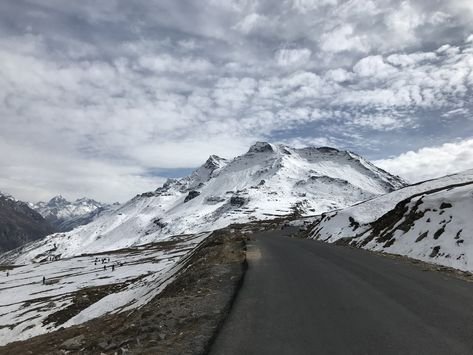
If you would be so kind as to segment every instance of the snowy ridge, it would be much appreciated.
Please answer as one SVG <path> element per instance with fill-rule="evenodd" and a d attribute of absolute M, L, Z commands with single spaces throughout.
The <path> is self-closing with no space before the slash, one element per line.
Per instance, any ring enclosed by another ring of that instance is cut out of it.
<path fill-rule="evenodd" d="M 20 202 L 20 201 L 16 199 L 12 196 L 8 194 L 1 191 L 0 192 L 0 198 L 7 199 L 5 200 L 10 200 L 16 202 Z"/>
<path fill-rule="evenodd" d="M 33 245 L 16 262 L 21 263 L 36 260 L 36 256 L 55 246 L 60 254 L 67 257 L 87 253 L 119 249 L 161 240 L 172 235 L 201 232 L 221 228 L 230 224 L 272 218 L 297 212 L 303 215 L 312 215 L 345 207 L 405 186 L 404 182 L 369 163 L 354 153 L 324 147 L 295 149 L 287 146 L 258 142 L 244 155 L 228 160 L 213 155 L 199 168 L 187 177 L 168 181 L 155 191 L 139 195 L 115 210 L 106 213 L 87 225 L 79 227 L 70 232 L 52 235 Z"/>
<path fill-rule="evenodd" d="M 44 218 L 48 218 L 52 216 L 58 219 L 62 219 L 74 217 L 84 215 L 93 211 L 101 207 L 105 206 L 105 204 L 96 201 L 92 199 L 84 198 L 78 199 L 74 202 L 70 202 L 60 195 L 53 197 L 49 202 L 38 202 L 37 204 L 33 204 L 33 206 Z"/>
<path fill-rule="evenodd" d="M 473 239 L 469 233 L 473 228 L 471 213 L 473 209 L 473 169 L 464 172 L 410 186 L 339 211 L 324 214 L 316 221 L 309 238 L 332 242 L 341 242 L 366 249 L 408 256 L 414 258 L 473 272 Z"/>

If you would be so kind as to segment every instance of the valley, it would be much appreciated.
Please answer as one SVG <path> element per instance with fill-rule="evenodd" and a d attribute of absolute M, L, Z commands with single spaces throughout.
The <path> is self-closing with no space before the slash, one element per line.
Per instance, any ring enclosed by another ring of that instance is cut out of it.
<path fill-rule="evenodd" d="M 335 272 L 337 279 L 350 278 L 353 271 L 345 270 L 342 277 L 337 270 L 348 263 L 364 270 L 371 268 L 371 262 L 380 263 L 394 275 L 401 271 L 419 276 L 426 270 L 433 289 L 446 287 L 449 282 L 471 282 L 472 263 L 469 212 L 473 204 L 473 174 L 471 170 L 412 185 L 380 169 L 354 153 L 323 147 L 298 149 L 259 141 L 243 155 L 230 160 L 212 156 L 189 176 L 169 181 L 155 191 L 139 194 L 126 203 L 108 208 L 94 207 L 93 211 L 100 211 L 90 222 L 65 232 L 54 233 L 15 248 L 0 255 L 0 352 L 23 352 L 34 347 L 37 354 L 72 352 L 116 354 L 157 352 L 201 354 L 210 351 L 214 353 L 242 353 L 241 342 L 231 345 L 226 334 L 228 327 L 241 327 L 239 317 L 249 312 L 263 322 L 271 322 L 271 307 L 284 308 L 288 318 L 272 331 L 292 349 L 297 348 L 293 340 L 305 345 L 305 331 L 299 331 L 292 341 L 283 334 L 293 315 L 300 311 L 282 304 L 296 296 L 286 290 L 304 290 L 305 286 L 293 284 L 291 278 L 280 278 L 289 273 L 316 288 L 328 281 L 321 273 Z M 338 295 L 345 286 L 331 282 L 323 287 L 342 303 L 353 303 L 353 296 Z M 238 302 L 248 302 L 259 295 L 265 300 L 268 291 L 275 295 L 274 301 L 269 299 L 255 309 L 239 310 Z M 278 271 L 265 271 L 253 287 L 251 279 L 277 259 Z M 417 293 L 430 292 L 396 280 L 398 287 Z M 300 305 L 315 296 L 323 304 L 328 302 L 324 297 L 307 291 Z M 362 320 L 357 314 L 352 320 L 352 326 L 370 329 L 375 323 L 355 325 Z M 456 340 L 459 354 L 467 343 L 463 336 Z M 58 198 L 48 204 L 69 206 L 67 201 Z M 387 292 L 377 287 L 386 282 L 380 279 L 371 285 L 378 292 Z M 318 318 L 319 306 L 305 306 Z M 359 297 L 372 298 L 373 289 L 368 289 Z M 271 347 L 264 340 L 258 353 Z M 419 330 L 417 337 L 428 337 L 430 333 Z M 352 248 L 369 250 L 371 256 L 358 252 Z M 270 251 L 274 242 L 285 247 Z M 431 300 L 446 308 L 447 301 Z M 314 252 L 296 251 L 298 245 Z M 444 281 L 435 273 L 457 281 Z M 444 349 L 448 342 L 431 348 Z M 251 338 L 243 331 L 239 331 L 242 338 Z M 244 322 L 257 320 L 244 316 Z M 470 304 L 462 293 L 462 302 Z M 377 346 L 386 347 L 382 340 Z"/>

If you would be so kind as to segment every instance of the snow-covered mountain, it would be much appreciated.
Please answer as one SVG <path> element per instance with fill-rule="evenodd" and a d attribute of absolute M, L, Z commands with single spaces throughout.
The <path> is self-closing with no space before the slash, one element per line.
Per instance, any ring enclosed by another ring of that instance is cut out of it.
<path fill-rule="evenodd" d="M 416 184 L 339 211 L 326 213 L 319 217 L 311 231 L 310 238 L 331 242 L 343 243 L 367 249 L 402 255 L 464 270 L 473 271 L 473 237 L 470 233 L 473 229 L 473 169 L 464 172 Z"/>
<path fill-rule="evenodd" d="M 53 197 L 49 202 L 39 202 L 35 204 L 30 204 L 30 207 L 37 211 L 59 231 L 62 232 L 69 231 L 80 225 L 89 223 L 106 210 L 110 209 L 112 206 L 98 202 L 92 199 L 83 198 L 70 202 L 60 195 Z"/>
<path fill-rule="evenodd" d="M 159 240 L 172 235 L 218 229 L 232 223 L 273 218 L 277 216 L 295 213 L 304 215 L 320 213 L 345 207 L 406 186 L 402 180 L 378 168 L 354 153 L 325 147 L 296 149 L 286 146 L 259 142 L 252 146 L 246 154 L 230 160 L 212 156 L 188 177 L 168 181 L 155 191 L 139 195 L 115 210 L 104 214 L 89 224 L 67 233 L 48 236 L 45 240 L 28 247 L 29 252 L 23 253 L 22 261 L 29 260 L 52 248 L 56 248 L 58 254 L 65 256 L 123 248 Z"/>
<path fill-rule="evenodd" d="M 36 240 L 56 231 L 42 216 L 33 210 L 25 203 L 16 199 L 9 195 L 0 192 L 0 252 L 6 251 L 20 246 L 28 242 Z"/>

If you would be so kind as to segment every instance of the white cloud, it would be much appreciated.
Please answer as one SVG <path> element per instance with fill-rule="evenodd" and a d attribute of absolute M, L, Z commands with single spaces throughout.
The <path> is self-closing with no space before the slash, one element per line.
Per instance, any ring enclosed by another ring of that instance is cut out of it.
<path fill-rule="evenodd" d="M 469 139 L 453 143 L 447 143 L 440 146 L 423 148 L 416 151 L 411 151 L 402 154 L 394 158 L 379 160 L 375 162 L 376 165 L 388 171 L 401 176 L 413 183 L 428 179 L 439 177 L 473 168 L 473 139 Z"/>
<path fill-rule="evenodd" d="M 363 116 L 355 117 L 353 121 L 354 124 L 359 126 L 368 127 L 372 129 L 388 131 L 401 127 L 406 123 L 399 119 L 400 118 L 384 115 L 365 115 Z"/>
<path fill-rule="evenodd" d="M 295 138 L 290 138 L 282 141 L 281 143 L 287 145 L 291 147 L 300 148 L 302 148 L 310 146 L 320 147 L 321 146 L 328 146 L 332 147 L 337 148 L 337 143 L 325 137 L 297 137 Z"/>
<path fill-rule="evenodd" d="M 312 53 L 310 49 L 304 48 L 298 49 L 281 49 L 276 52 L 275 57 L 277 64 L 281 66 L 300 66 L 306 64 L 310 59 Z"/>
<path fill-rule="evenodd" d="M 208 60 L 201 58 L 183 57 L 185 58 L 176 58 L 166 54 L 163 55 L 149 56 L 139 58 L 139 64 L 142 68 L 151 70 L 157 72 L 175 72 L 179 73 L 186 72 L 204 72 L 209 70 L 212 68 L 212 64 Z"/>
<path fill-rule="evenodd" d="M 448 118 L 453 116 L 468 117 L 469 114 L 469 110 L 465 108 L 457 108 L 448 111 L 442 114 L 442 117 Z"/>
<path fill-rule="evenodd" d="M 353 50 L 361 52 L 368 52 L 370 48 L 369 43 L 363 36 L 359 36 L 355 34 L 352 25 L 346 24 L 337 28 L 330 32 L 324 33 L 321 37 L 321 41 L 320 46 L 323 51 L 332 52 L 337 52 Z"/>
<path fill-rule="evenodd" d="M 250 13 L 234 26 L 235 29 L 241 32 L 246 35 L 247 35 L 254 31 L 267 25 L 268 19 L 263 15 L 261 15 L 257 13 Z"/>
<path fill-rule="evenodd" d="M 396 69 L 390 65 L 384 62 L 383 57 L 379 55 L 375 56 L 369 56 L 362 59 L 353 67 L 353 71 L 357 74 L 362 77 L 370 77 L 375 79 L 380 78 L 384 78 L 393 74 L 396 72 Z"/>
<path fill-rule="evenodd" d="M 298 11 L 304 14 L 308 12 L 316 10 L 320 8 L 321 7 L 329 5 L 330 6 L 334 6 L 338 4 L 338 0 L 292 0 L 292 7 Z"/>
<path fill-rule="evenodd" d="M 412 6 L 410 1 L 402 1 L 401 5 L 396 9 L 388 15 L 386 20 L 388 28 L 397 35 L 397 41 L 401 41 L 405 43 L 408 43 L 416 39 L 415 33 L 416 29 L 425 22 L 426 17 L 425 14 L 421 13 L 413 6 Z M 438 14 L 436 17 L 438 21 Z"/>
<path fill-rule="evenodd" d="M 366 18 L 370 16 L 378 16 L 383 11 L 381 2 L 372 0 L 350 0 L 340 4 L 340 5 L 337 9 L 336 14 L 340 15 L 340 17 L 349 21 L 353 21 L 353 19 Z"/>
<path fill-rule="evenodd" d="M 387 62 L 393 65 L 404 67 L 413 66 L 417 65 L 420 63 L 433 61 L 437 59 L 437 55 L 432 52 L 416 52 L 418 53 L 403 54 L 405 53 L 399 54 L 395 54 L 389 55 L 386 59 Z"/>
<path fill-rule="evenodd" d="M 348 71 L 342 68 L 338 68 L 336 69 L 328 70 L 325 74 L 325 78 L 330 81 L 333 81 L 339 83 L 351 80 L 354 76 L 352 72 L 348 72 Z"/>
<path fill-rule="evenodd" d="M 463 14 L 472 16 L 473 14 L 473 3 L 469 0 L 458 0 L 451 3 L 450 6 L 452 10 L 456 10 Z"/>
<path fill-rule="evenodd" d="M 100 160 L 79 157 L 71 155 L 67 150 L 63 151 L 59 150 L 53 151 L 44 150 L 24 144 L 20 145 L 3 141 L 0 145 L 0 151 L 10 153 L 0 155 L 0 164 L 2 168 L 0 175 L 0 186 L 6 191 L 19 199 L 27 201 L 37 201 L 50 199 L 52 195 L 60 193 L 68 198 L 73 199 L 85 196 L 92 196 L 98 200 L 108 202 L 125 201 L 134 195 L 142 192 L 154 190 L 166 180 L 157 176 L 147 176 L 145 170 L 139 166 L 123 163 L 119 165 Z"/>
<path fill-rule="evenodd" d="M 236 139 L 229 133 L 222 135 L 215 135 L 201 139 L 195 137 L 178 141 L 171 141 L 153 144 L 153 143 L 134 148 L 131 148 L 136 159 L 144 164 L 162 168 L 184 168 L 195 167 L 204 163 L 212 153 L 225 158 L 232 158 L 245 152 L 251 144 L 258 140 L 259 137 L 250 135 L 240 140 Z"/>
<path fill-rule="evenodd" d="M 451 15 L 441 11 L 435 11 L 430 17 L 425 20 L 431 24 L 439 26 L 446 22 L 447 22 L 452 19 Z"/>

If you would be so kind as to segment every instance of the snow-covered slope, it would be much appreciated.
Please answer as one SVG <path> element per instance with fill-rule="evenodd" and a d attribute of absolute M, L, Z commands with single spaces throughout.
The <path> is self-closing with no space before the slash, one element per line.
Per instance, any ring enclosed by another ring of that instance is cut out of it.
<path fill-rule="evenodd" d="M 23 265 L 15 268 L 6 268 L 0 272 L 0 346 L 56 330 L 61 327 L 67 327 L 85 322 L 103 315 L 118 313 L 141 307 L 161 292 L 180 270 L 187 265 L 188 259 L 208 234 L 171 237 L 166 243 L 159 243 L 94 255 L 83 255 L 73 258 L 55 260 L 55 249 L 44 255 L 41 263 Z"/>
<path fill-rule="evenodd" d="M 330 242 L 341 242 L 367 249 L 403 255 L 464 270 L 473 271 L 473 238 L 471 234 L 473 227 L 473 169 L 464 172 L 410 186 L 339 211 L 323 214 L 316 222 L 309 237 Z"/>
<path fill-rule="evenodd" d="M 30 204 L 30 207 L 37 211 L 59 231 L 63 232 L 71 230 L 80 225 L 89 223 L 105 210 L 111 209 L 113 206 L 98 202 L 92 199 L 85 198 L 77 199 L 76 201 L 70 202 L 60 195 L 53 197 L 49 202 L 39 202 L 35 204 Z"/>
<path fill-rule="evenodd" d="M 310 148 L 296 149 L 285 146 L 259 142 L 252 146 L 247 153 L 232 160 L 211 156 L 204 165 L 189 176 L 178 180 L 170 180 L 155 191 L 139 195 L 112 212 L 106 213 L 87 225 L 79 227 L 68 233 L 48 236 L 43 242 L 28 247 L 29 251 L 22 256 L 18 262 L 25 262 L 54 247 L 64 256 L 123 248 L 155 241 L 173 235 L 217 229 L 236 222 L 273 218 L 278 215 L 286 215 L 296 212 L 303 215 L 320 213 L 344 207 L 405 186 L 403 181 L 374 166 L 354 153 L 328 148 Z"/>

